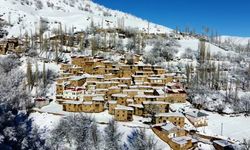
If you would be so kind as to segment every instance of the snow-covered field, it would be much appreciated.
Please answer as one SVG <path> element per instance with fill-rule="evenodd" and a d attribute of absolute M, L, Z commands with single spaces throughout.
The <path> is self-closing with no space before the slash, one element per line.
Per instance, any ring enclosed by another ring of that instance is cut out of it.
<path fill-rule="evenodd" d="M 198 54 L 199 46 L 198 48 L 199 44 L 199 40 L 197 39 L 192 38 L 188 39 L 183 39 L 178 41 L 181 47 L 178 49 L 179 51 L 177 55 L 178 57 L 182 57 L 181 56 L 185 51 L 188 48 L 192 49 L 193 51 L 197 51 L 197 55 Z M 207 49 L 209 49 L 212 55 L 218 54 L 219 53 L 220 55 L 227 56 L 229 54 L 235 54 L 235 53 L 230 51 L 226 51 L 210 43 L 206 43 Z"/>
<path fill-rule="evenodd" d="M 233 139 L 236 140 L 243 141 L 244 138 L 249 139 L 250 137 L 250 116 L 246 117 L 243 115 L 235 115 L 237 116 L 229 115 L 221 115 L 217 113 L 214 112 L 202 111 L 209 115 L 207 118 L 208 118 L 208 126 L 206 127 L 202 127 L 198 128 L 198 131 L 207 135 L 216 136 L 217 136 L 221 137 L 225 139 L 230 138 L 232 141 Z M 185 103 L 187 104 L 174 104 L 170 106 L 171 109 L 176 111 L 180 111 L 187 110 L 193 106 L 189 103 Z M 223 131 L 221 136 L 221 127 L 223 123 Z M 190 122 L 189 124 L 187 120 L 186 123 L 191 127 Z"/>
<path fill-rule="evenodd" d="M 245 117 L 244 115 L 234 116 L 234 117 L 227 115 L 220 115 L 216 113 L 206 112 L 209 116 L 208 117 L 208 126 L 204 127 L 198 128 L 198 131 L 207 135 L 218 136 L 226 139 L 229 138 L 236 141 L 241 141 L 245 138 L 250 139 L 250 131 L 249 127 L 250 123 L 250 117 Z M 62 106 L 54 102 L 51 103 L 51 104 L 42 108 L 41 111 L 46 112 L 62 114 L 63 115 L 54 115 L 47 113 L 39 113 L 37 112 L 30 115 L 34 120 L 35 124 L 37 124 L 41 129 L 45 129 L 49 131 L 55 127 L 60 119 L 62 117 L 66 115 L 70 115 L 75 113 L 71 113 L 62 111 Z M 143 124 L 144 121 L 147 121 L 147 119 L 138 116 L 134 116 L 134 120 L 131 122 L 118 122 L 119 131 L 123 133 L 123 140 L 126 141 L 127 135 L 130 134 L 133 129 L 138 128 L 145 128 L 148 135 L 153 135 L 157 139 L 159 147 L 165 150 L 170 149 L 169 146 L 153 133 L 149 125 Z M 107 112 L 109 111 L 104 111 L 106 112 L 88 114 L 95 118 L 99 124 L 99 128 L 100 128 L 102 132 L 106 125 L 104 124 L 114 117 Z M 177 111 L 181 108 L 187 109 L 192 106 L 188 103 L 184 104 L 174 104 L 171 108 Z M 204 148 L 212 149 L 212 146 L 202 144 L 201 147 Z M 186 119 L 187 126 L 191 128 L 193 127 Z M 221 125 L 223 122 L 223 135 L 221 135 Z"/>
<path fill-rule="evenodd" d="M 240 140 L 241 142 L 244 138 L 246 139 L 250 139 L 250 116 L 246 117 L 243 115 L 236 116 L 234 117 L 229 115 L 225 115 L 223 116 L 216 113 L 207 112 L 205 112 L 209 114 L 208 119 L 208 126 L 204 128 L 200 128 L 199 130 L 203 132 L 204 130 L 206 134 L 214 135 L 218 135 L 221 136 L 221 128 L 222 130 L 222 136 L 227 137 L 228 137 L 231 139 Z"/>
<path fill-rule="evenodd" d="M 123 142 L 127 140 L 127 136 L 133 131 L 133 129 L 139 128 L 143 128 L 146 130 L 146 134 L 149 136 L 153 136 L 157 141 L 157 144 L 160 149 L 165 150 L 170 150 L 170 147 L 156 135 L 154 134 L 149 125 L 143 124 L 142 122 L 146 120 L 148 120 L 141 117 L 134 116 L 134 120 L 131 122 L 118 122 L 118 130 L 123 134 L 122 138 Z M 43 136 L 46 137 L 47 137 L 50 131 L 56 126 L 60 119 L 62 117 L 65 115 L 69 115 L 74 113 L 68 113 L 60 111 L 62 113 L 64 113 L 64 115 L 55 115 L 47 113 L 41 113 L 35 112 L 37 113 L 32 113 L 30 117 L 33 119 L 35 124 L 42 130 L 46 130 L 48 132 L 45 132 Z M 113 118 L 113 116 L 109 115 L 107 110 L 106 112 L 99 113 L 87 114 L 96 119 L 98 123 L 102 123 L 98 125 L 99 128 L 102 132 L 106 126 L 104 123 L 108 123 L 109 120 Z M 50 108 L 45 108 L 42 110 L 47 110 Z M 56 109 L 55 112 L 58 112 Z M 52 105 L 55 106 L 55 104 Z"/>

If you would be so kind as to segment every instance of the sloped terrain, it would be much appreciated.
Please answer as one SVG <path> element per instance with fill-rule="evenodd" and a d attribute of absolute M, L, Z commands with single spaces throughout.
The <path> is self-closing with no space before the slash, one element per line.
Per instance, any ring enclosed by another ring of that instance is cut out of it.
<path fill-rule="evenodd" d="M 149 23 L 146 21 L 128 14 L 106 8 L 91 1 L 87 0 L 27 0 L 0 0 L 0 17 L 8 22 L 13 26 L 7 28 L 9 32 L 9 36 L 17 36 L 26 32 L 30 33 L 31 31 L 34 33 L 35 28 L 39 29 L 39 22 L 41 18 L 42 18 L 48 22 L 49 32 L 58 27 L 61 22 L 63 28 L 65 28 L 68 30 L 74 28 L 74 31 L 80 31 L 86 29 L 91 24 L 92 20 L 94 24 L 104 28 L 112 28 L 120 26 L 124 26 L 126 28 L 137 28 L 143 31 L 148 32 L 148 25 L 150 29 L 149 32 L 152 33 L 169 33 L 171 29 L 158 25 L 151 23 Z"/>

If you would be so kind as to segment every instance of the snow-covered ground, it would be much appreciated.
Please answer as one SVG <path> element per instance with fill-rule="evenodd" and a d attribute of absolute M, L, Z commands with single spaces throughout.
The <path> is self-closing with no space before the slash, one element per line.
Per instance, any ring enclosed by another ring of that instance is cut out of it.
<path fill-rule="evenodd" d="M 183 39 L 178 41 L 181 47 L 178 49 L 179 51 L 177 55 L 175 56 L 181 57 L 183 53 L 184 53 L 187 48 L 193 49 L 192 50 L 197 52 L 198 55 L 199 49 L 199 41 L 198 39 L 190 38 L 186 38 L 188 39 Z M 214 55 L 218 54 L 219 53 L 220 55 L 227 56 L 229 54 L 235 54 L 234 52 L 230 51 L 226 51 L 210 43 L 206 43 L 207 50 L 208 49 L 209 49 L 211 54 Z"/>
<path fill-rule="evenodd" d="M 250 37 L 244 37 L 230 36 L 221 36 L 222 43 L 223 42 L 228 41 L 232 42 L 236 44 L 247 45 L 250 39 Z"/>
<path fill-rule="evenodd" d="M 231 139 L 240 140 L 241 142 L 244 138 L 249 139 L 250 139 L 250 117 L 246 117 L 243 115 L 233 116 L 235 117 L 228 115 L 223 115 L 223 116 L 216 113 L 207 112 L 205 113 L 209 114 L 208 119 L 208 126 L 204 128 L 202 128 L 198 129 L 202 132 L 205 131 L 205 134 L 213 135 L 217 135 L 221 136 L 221 128 L 222 130 L 222 136 L 227 137 L 228 137 Z"/>
<path fill-rule="evenodd" d="M 216 136 L 218 136 L 226 139 L 229 138 L 232 140 L 236 140 L 243 141 L 244 138 L 249 139 L 250 139 L 250 117 L 246 117 L 243 115 L 221 115 L 217 113 L 210 112 L 202 110 L 204 112 L 210 116 L 206 117 L 208 118 L 208 126 L 206 127 L 202 127 L 198 128 L 198 131 L 207 135 Z M 186 104 L 174 104 L 170 106 L 170 110 L 178 111 L 182 112 L 191 108 L 192 106 L 191 104 L 187 102 Z M 223 123 L 223 131 L 221 136 L 221 127 Z M 192 127 L 188 121 L 184 122 L 187 123 L 189 127 Z"/>
<path fill-rule="evenodd" d="M 65 115 L 55 115 L 47 113 L 40 113 L 36 112 L 31 114 L 31 118 L 33 119 L 35 124 L 42 130 L 46 130 L 48 132 L 45 132 L 43 136 L 48 136 L 49 132 L 57 125 L 61 117 L 68 115 L 74 114 L 75 113 L 63 112 L 61 109 L 60 105 L 53 102 L 49 105 L 41 109 L 45 111 L 64 114 Z M 170 150 L 170 147 L 156 135 L 154 134 L 149 125 L 143 124 L 143 121 L 147 121 L 147 119 L 141 117 L 135 116 L 133 116 L 134 120 L 131 122 L 118 122 L 118 129 L 123 135 L 121 140 L 126 141 L 128 136 L 134 129 L 139 128 L 143 128 L 145 129 L 148 136 L 152 136 L 157 140 L 157 144 L 160 149 L 165 150 Z M 108 111 L 107 111 L 100 113 L 95 113 L 87 114 L 96 119 L 98 123 L 102 123 L 100 124 L 97 125 L 102 132 L 106 126 L 104 123 L 108 123 L 113 117 L 112 115 L 108 114 Z"/>
<path fill-rule="evenodd" d="M 0 15 L 4 15 L 2 18 L 14 25 L 8 29 L 9 33 L 9 37 L 14 36 L 18 36 L 26 32 L 31 33 L 35 33 L 35 28 L 39 29 L 39 24 L 40 18 L 44 18 L 48 21 L 49 31 L 50 31 L 54 28 L 58 28 L 61 22 L 63 30 L 66 27 L 67 30 L 74 28 L 74 31 L 80 31 L 84 30 L 89 27 L 92 21 L 93 21 L 96 26 L 98 25 L 105 28 L 111 28 L 118 27 L 119 22 L 124 19 L 124 26 L 127 27 L 137 28 L 144 32 L 148 32 L 148 21 L 138 18 L 129 14 L 114 10 L 112 10 L 88 0 L 80 0 L 82 1 L 74 0 L 69 1 L 53 0 L 41 0 L 37 1 L 29 0 L 24 1 L 18 0 L 0 0 Z M 172 30 L 166 27 L 152 23 L 149 23 L 149 33 L 170 33 Z"/>

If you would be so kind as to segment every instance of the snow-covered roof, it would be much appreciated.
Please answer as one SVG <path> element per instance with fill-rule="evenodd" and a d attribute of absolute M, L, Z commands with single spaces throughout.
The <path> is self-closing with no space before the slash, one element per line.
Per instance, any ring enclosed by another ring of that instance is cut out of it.
<path fill-rule="evenodd" d="M 85 105 L 92 105 L 94 103 L 91 101 L 86 101 L 82 103 Z"/>
<path fill-rule="evenodd" d="M 119 110 L 125 110 L 132 111 L 135 110 L 131 107 L 129 107 L 121 105 L 116 105 L 118 106 L 114 109 Z"/>
<path fill-rule="evenodd" d="M 159 117 L 172 117 L 170 116 L 179 117 L 184 117 L 183 114 L 179 113 L 174 113 L 170 112 L 172 113 L 159 113 L 154 116 Z"/>
<path fill-rule="evenodd" d="M 121 89 L 117 86 L 113 86 L 108 89 Z"/>
<path fill-rule="evenodd" d="M 101 96 L 95 96 L 97 97 L 93 97 L 92 100 L 95 101 L 104 101 L 104 98 Z"/>
<path fill-rule="evenodd" d="M 65 104 L 81 104 L 83 102 L 81 101 L 76 101 L 72 100 L 68 100 L 62 103 Z"/>
<path fill-rule="evenodd" d="M 231 145 L 233 144 L 226 140 L 216 140 L 214 141 L 213 142 L 223 147 L 225 147 L 229 145 Z"/>
<path fill-rule="evenodd" d="M 127 78 L 123 77 L 125 78 L 113 78 L 110 80 L 131 80 L 131 78 Z"/>
<path fill-rule="evenodd" d="M 127 94 L 124 94 L 120 93 L 118 94 L 112 94 L 113 97 L 124 97 L 122 98 L 127 97 Z"/>
<path fill-rule="evenodd" d="M 161 127 L 163 130 L 168 131 L 173 130 L 171 129 L 175 129 L 178 127 L 173 124 L 174 123 L 168 122 L 170 123 L 163 124 Z"/>
<path fill-rule="evenodd" d="M 87 78 L 84 76 L 74 76 L 69 79 L 71 81 L 76 81 L 81 80 Z"/>
<path fill-rule="evenodd" d="M 108 101 L 109 104 L 117 104 L 117 101 Z"/>
<path fill-rule="evenodd" d="M 161 98 L 165 96 L 160 96 L 150 95 L 146 95 L 142 94 L 140 95 L 136 95 L 133 97 L 138 98 Z"/>
<path fill-rule="evenodd" d="M 123 89 L 123 92 L 138 92 L 142 90 L 136 89 Z"/>
<path fill-rule="evenodd" d="M 143 104 L 147 104 L 145 105 L 150 104 L 160 104 L 158 105 L 163 104 L 170 104 L 168 102 L 160 101 L 143 101 Z"/>
<path fill-rule="evenodd" d="M 139 108 L 144 108 L 142 104 L 130 104 L 127 106 Z"/>
<path fill-rule="evenodd" d="M 125 87 L 125 88 L 129 86 L 125 84 L 119 84 L 118 87 Z"/>
<path fill-rule="evenodd" d="M 156 89 L 156 92 L 160 95 L 164 95 L 166 93 L 161 89 Z"/>
<path fill-rule="evenodd" d="M 209 115 L 205 113 L 200 111 L 201 110 L 193 110 L 185 112 L 185 116 L 186 115 L 196 118 L 203 117 L 205 117 Z"/>
<path fill-rule="evenodd" d="M 164 80 L 164 78 L 158 77 L 148 77 L 148 79 L 153 80 Z"/>
<path fill-rule="evenodd" d="M 178 137 L 172 138 L 172 141 L 178 144 L 182 145 L 187 143 L 189 141 L 187 140 L 192 140 L 192 138 L 187 136 L 180 136 L 182 137 Z"/>
<path fill-rule="evenodd" d="M 134 102 L 134 100 L 132 99 L 127 99 L 127 102 Z"/>

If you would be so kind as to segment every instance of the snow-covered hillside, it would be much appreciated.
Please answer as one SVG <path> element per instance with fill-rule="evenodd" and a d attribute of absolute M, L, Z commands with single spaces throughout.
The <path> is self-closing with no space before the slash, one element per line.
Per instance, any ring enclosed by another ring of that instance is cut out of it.
<path fill-rule="evenodd" d="M 74 27 L 74 31 L 79 31 L 83 30 L 90 25 L 93 20 L 95 25 L 106 28 L 119 26 L 122 20 L 124 20 L 124 26 L 127 27 L 138 28 L 142 31 L 148 32 L 148 21 L 144 20 L 128 14 L 122 12 L 109 9 L 88 0 L 29 0 L 0 0 L 0 17 L 13 25 L 13 26 L 7 29 L 9 32 L 9 36 L 18 36 L 26 32 L 30 33 L 32 30 L 34 34 L 35 27 L 39 28 L 39 21 L 41 17 L 47 20 L 49 24 L 49 30 L 52 30 L 54 28 L 58 28 L 60 22 L 62 23 L 62 27 L 68 29 Z M 150 33 L 170 33 L 171 29 L 158 25 L 149 22 Z"/>
<path fill-rule="evenodd" d="M 229 42 L 233 42 L 235 44 L 247 45 L 250 39 L 250 37 L 244 37 L 230 36 L 221 36 L 221 38 L 222 42 L 229 41 Z"/>
<path fill-rule="evenodd" d="M 179 50 L 179 54 L 178 52 L 177 56 L 180 57 L 184 54 L 187 48 L 188 50 L 188 48 L 193 50 L 197 52 L 195 53 L 198 53 L 199 45 L 199 41 L 198 39 L 190 38 L 189 39 L 185 39 L 179 40 L 180 47 Z M 210 43 L 206 43 L 207 49 L 209 49 L 209 51 L 210 51 L 212 55 L 214 55 L 218 54 L 222 56 L 227 56 L 229 54 L 233 54 L 231 55 L 235 54 L 234 52 L 230 51 L 225 51 L 225 50 L 218 47 Z"/>

